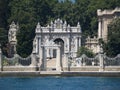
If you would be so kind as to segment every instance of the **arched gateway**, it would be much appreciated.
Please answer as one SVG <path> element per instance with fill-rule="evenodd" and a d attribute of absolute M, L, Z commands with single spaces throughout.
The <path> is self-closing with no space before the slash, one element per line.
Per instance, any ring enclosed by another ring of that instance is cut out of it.
<path fill-rule="evenodd" d="M 62 20 L 58 19 L 53 22 L 51 21 L 52 22 L 45 27 L 41 27 L 40 23 L 37 24 L 35 34 L 36 32 L 36 34 L 33 44 L 33 51 L 36 52 L 37 55 L 39 56 L 40 60 L 41 61 L 43 57 L 42 54 L 43 54 L 42 47 L 43 46 L 47 44 L 49 42 L 54 42 L 56 44 L 61 46 L 61 55 L 65 55 L 63 54 L 72 52 L 72 56 L 74 57 L 78 56 L 76 54 L 78 49 L 81 45 L 81 28 L 79 22 L 76 27 L 72 27 L 68 24 L 67 23 L 66 21 L 63 22 Z M 46 51 L 46 58 L 52 58 L 56 57 L 56 51 L 52 48 L 47 48 Z"/>

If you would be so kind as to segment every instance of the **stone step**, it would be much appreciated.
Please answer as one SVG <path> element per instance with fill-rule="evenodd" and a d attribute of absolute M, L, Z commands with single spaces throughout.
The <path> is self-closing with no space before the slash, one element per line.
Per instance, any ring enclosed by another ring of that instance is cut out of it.
<path fill-rule="evenodd" d="M 47 66 L 50 67 L 56 66 L 56 58 L 51 58 L 53 59 L 48 59 L 47 62 Z"/>
<path fill-rule="evenodd" d="M 47 67 L 56 67 L 56 58 L 51 58 L 53 59 L 47 59 Z M 63 64 L 63 60 L 62 58 L 62 62 Z"/>

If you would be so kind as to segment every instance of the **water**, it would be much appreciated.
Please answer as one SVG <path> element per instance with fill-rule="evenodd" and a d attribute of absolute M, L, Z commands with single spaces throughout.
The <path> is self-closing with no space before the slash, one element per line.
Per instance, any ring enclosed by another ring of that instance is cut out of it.
<path fill-rule="evenodd" d="M 120 78 L 115 78 L 99 77 L 36 77 L 28 78 L 30 77 L 25 78 L 9 77 L 0 77 L 0 90 L 120 90 Z"/>

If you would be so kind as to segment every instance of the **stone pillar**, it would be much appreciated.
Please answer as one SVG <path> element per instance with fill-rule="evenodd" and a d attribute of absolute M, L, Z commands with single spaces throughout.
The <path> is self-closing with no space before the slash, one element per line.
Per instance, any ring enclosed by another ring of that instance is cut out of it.
<path fill-rule="evenodd" d="M 94 60 L 93 62 L 92 60 L 92 66 L 96 65 L 95 64 Z"/>
<path fill-rule="evenodd" d="M 64 67 L 67 67 L 68 69 L 68 53 L 65 53 L 64 56 Z"/>
<path fill-rule="evenodd" d="M 39 38 L 36 38 L 36 53 L 39 53 Z"/>
<path fill-rule="evenodd" d="M 104 27 L 103 36 L 104 34 L 103 39 L 105 41 L 107 41 L 108 29 L 107 19 L 104 19 Z"/>
<path fill-rule="evenodd" d="M 0 47 L 0 71 L 2 71 L 2 52 Z"/>
<path fill-rule="evenodd" d="M 53 58 L 53 49 L 50 49 L 50 58 Z"/>
<path fill-rule="evenodd" d="M 46 60 L 46 56 L 47 52 L 46 54 L 47 51 L 45 47 L 43 45 L 42 49 L 42 53 L 43 51 L 42 56 L 42 60 L 41 64 L 41 68 L 44 72 L 46 69 L 47 61 Z"/>
<path fill-rule="evenodd" d="M 42 61 L 42 55 L 43 57 L 42 53 L 43 55 L 41 44 L 41 36 L 37 37 L 37 53 L 39 56 L 39 60 L 38 67 L 40 65 Z"/>
<path fill-rule="evenodd" d="M 101 19 L 99 19 L 98 26 L 98 38 L 102 38 L 102 24 Z"/>
<path fill-rule="evenodd" d="M 77 51 L 79 48 L 79 36 L 77 39 Z"/>
<path fill-rule="evenodd" d="M 100 65 L 99 71 L 103 71 L 104 69 L 104 59 L 103 61 L 104 57 L 103 59 L 103 54 L 100 53 L 99 55 L 99 59 Z"/>
<path fill-rule="evenodd" d="M 36 56 L 36 52 L 33 52 L 32 55 L 31 60 L 32 58 L 31 62 L 31 66 L 36 66 L 37 65 L 36 58 L 37 60 Z"/>
<path fill-rule="evenodd" d="M 56 69 L 57 71 L 61 71 L 61 59 L 60 55 L 61 57 L 60 47 L 58 47 L 57 52 L 56 65 Z"/>
<path fill-rule="evenodd" d="M 69 51 L 71 51 L 71 41 L 69 36 Z"/>
<path fill-rule="evenodd" d="M 49 58 L 50 56 L 50 49 L 48 47 L 47 50 L 46 57 Z"/>
<path fill-rule="evenodd" d="M 67 53 L 69 50 L 69 37 L 68 39 L 67 37 L 66 42 L 64 42 L 66 46 L 65 47 L 65 52 L 63 53 Z"/>
<path fill-rule="evenodd" d="M 79 37 L 79 47 L 81 47 L 81 37 Z"/>
<path fill-rule="evenodd" d="M 39 55 L 42 53 L 40 52 L 41 50 L 41 39 L 42 38 L 38 37 L 38 51 Z"/>

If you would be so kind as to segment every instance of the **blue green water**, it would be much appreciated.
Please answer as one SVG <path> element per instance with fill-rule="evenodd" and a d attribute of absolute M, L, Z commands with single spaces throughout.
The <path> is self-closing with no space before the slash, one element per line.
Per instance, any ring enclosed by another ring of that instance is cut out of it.
<path fill-rule="evenodd" d="M 0 90 L 120 90 L 120 78 L 115 78 L 99 77 L 39 77 L 25 78 L 9 77 L 0 77 Z"/>

